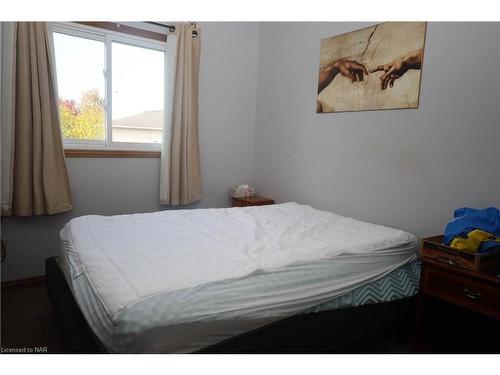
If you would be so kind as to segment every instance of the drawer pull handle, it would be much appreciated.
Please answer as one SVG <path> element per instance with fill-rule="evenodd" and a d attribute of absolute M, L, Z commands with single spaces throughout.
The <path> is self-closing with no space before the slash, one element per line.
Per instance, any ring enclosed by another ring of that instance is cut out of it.
<path fill-rule="evenodd" d="M 456 265 L 456 263 L 452 260 L 454 259 L 446 257 L 440 256 L 438 256 L 437 259 L 439 261 L 447 263 L 450 265 Z"/>
<path fill-rule="evenodd" d="M 465 296 L 471 299 L 473 299 L 475 300 L 479 298 L 481 294 L 481 292 L 470 288 L 464 288 L 464 292 Z"/>

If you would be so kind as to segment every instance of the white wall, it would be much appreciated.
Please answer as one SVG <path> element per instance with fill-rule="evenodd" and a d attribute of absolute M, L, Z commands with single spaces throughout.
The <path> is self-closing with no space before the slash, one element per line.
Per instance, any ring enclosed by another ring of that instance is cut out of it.
<path fill-rule="evenodd" d="M 492 23 L 428 23 L 419 109 L 321 114 L 315 114 L 320 39 L 365 27 L 365 23 L 269 23 L 261 25 L 260 32 L 254 182 L 260 192 L 279 201 L 296 201 L 359 219 L 401 228 L 422 236 L 441 233 L 454 208 L 466 205 L 480 207 L 494 205 L 500 188 L 498 148 L 498 114 L 499 94 L 496 79 L 498 57 L 496 43 L 497 25 Z"/>
<path fill-rule="evenodd" d="M 202 48 L 199 95 L 199 125 L 202 168 L 203 200 L 191 207 L 225 207 L 229 205 L 228 193 L 231 187 L 250 180 L 252 175 L 253 162 L 257 72 L 258 23 L 202 23 Z M 159 206 L 159 159 L 120 159 L 68 158 L 67 162 L 71 183 L 74 210 L 70 213 L 52 216 L 21 218 L 2 218 L 2 238 L 7 241 L 8 251 L 7 258 L 2 267 L 2 281 L 24 278 L 44 274 L 44 259 L 58 254 L 58 232 L 71 217 L 87 214 L 114 214 L 153 211 L 168 208 Z"/>

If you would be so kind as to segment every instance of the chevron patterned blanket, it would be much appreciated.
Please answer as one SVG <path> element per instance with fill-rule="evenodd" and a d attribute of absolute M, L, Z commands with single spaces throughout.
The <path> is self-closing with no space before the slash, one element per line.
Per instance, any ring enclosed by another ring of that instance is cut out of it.
<path fill-rule="evenodd" d="M 333 299 L 327 302 L 307 310 L 303 313 L 310 313 L 337 309 L 349 307 L 355 307 L 367 304 L 376 303 L 387 302 L 413 296 L 418 293 L 421 266 L 420 261 L 414 261 L 396 269 L 379 279 L 357 288 L 348 293 Z"/>

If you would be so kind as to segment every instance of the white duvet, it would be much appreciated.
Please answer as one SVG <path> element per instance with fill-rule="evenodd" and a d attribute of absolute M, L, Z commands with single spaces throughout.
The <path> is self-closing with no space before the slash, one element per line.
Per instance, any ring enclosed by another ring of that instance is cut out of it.
<path fill-rule="evenodd" d="M 219 209 L 173 210 L 150 213 L 106 217 L 90 215 L 72 219 L 61 231 L 63 246 L 62 258 L 69 283 L 92 329 L 110 351 L 159 351 L 182 352 L 194 350 L 241 332 L 228 328 L 224 334 L 207 333 L 202 337 L 183 336 L 175 328 L 186 324 L 207 322 L 254 321 L 256 325 L 296 313 L 340 295 L 386 274 L 396 268 L 415 259 L 416 239 L 411 233 L 355 220 L 295 203 L 287 203 L 269 206 Z M 178 334 L 147 342 L 146 337 L 157 327 L 167 336 L 169 327 Z"/>

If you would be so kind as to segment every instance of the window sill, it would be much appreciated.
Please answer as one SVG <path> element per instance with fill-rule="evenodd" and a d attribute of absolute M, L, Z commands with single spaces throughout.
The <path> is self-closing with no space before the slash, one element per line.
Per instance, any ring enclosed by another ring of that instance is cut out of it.
<path fill-rule="evenodd" d="M 150 151 L 128 150 L 102 150 L 80 149 L 64 149 L 65 157 L 72 158 L 78 157 L 79 158 L 120 158 L 161 158 L 161 151 Z"/>

